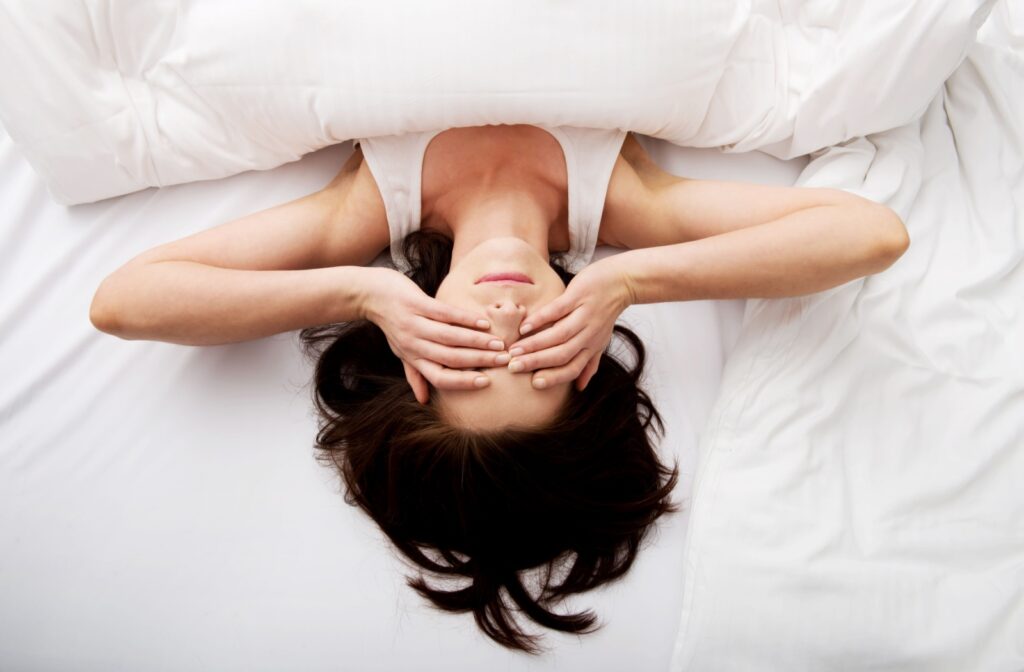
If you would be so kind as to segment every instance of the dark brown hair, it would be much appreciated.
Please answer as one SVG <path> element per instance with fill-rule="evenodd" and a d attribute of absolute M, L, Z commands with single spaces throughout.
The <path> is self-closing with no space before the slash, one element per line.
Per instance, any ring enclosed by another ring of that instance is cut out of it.
<path fill-rule="evenodd" d="M 368 320 L 303 329 L 300 335 L 307 358 L 316 362 L 314 400 L 319 413 L 318 460 L 337 469 L 347 488 L 346 502 L 362 507 L 404 555 L 419 567 L 419 576 L 406 582 L 443 611 L 472 612 L 479 627 L 491 638 L 509 648 L 538 653 L 537 637 L 522 630 L 502 589 L 522 614 L 548 629 L 583 634 L 597 629 L 594 612 L 559 614 L 549 608 L 569 595 L 583 592 L 620 578 L 632 565 L 648 528 L 661 514 L 679 510 L 668 500 L 679 472 L 660 463 L 652 441 L 663 432 L 660 416 L 639 384 L 645 361 L 645 349 L 635 333 L 616 324 L 615 336 L 628 352 L 624 358 L 605 352 L 597 372 L 583 392 L 573 389 L 567 404 L 549 426 L 541 430 L 473 431 L 444 423 L 433 405 L 418 404 L 382 331 Z M 438 233 L 418 232 L 405 238 L 405 253 L 414 265 L 410 277 L 432 297 L 450 267 L 452 242 Z M 546 569 L 536 597 L 525 588 L 520 573 L 539 566 Z M 425 571 L 440 579 L 461 579 L 464 585 L 445 588 L 427 583 Z M 552 266 L 566 283 L 573 277 L 553 261 Z"/>

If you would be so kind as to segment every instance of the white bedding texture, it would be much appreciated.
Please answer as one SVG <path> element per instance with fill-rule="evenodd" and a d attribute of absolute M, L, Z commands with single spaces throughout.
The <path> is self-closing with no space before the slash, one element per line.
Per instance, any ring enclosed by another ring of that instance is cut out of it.
<path fill-rule="evenodd" d="M 624 580 L 568 603 L 596 610 L 605 629 L 584 638 L 546 634 L 551 652 L 535 661 L 502 649 L 482 635 L 468 615 L 441 614 L 403 584 L 407 572 L 375 525 L 345 501 L 335 475 L 314 462 L 315 419 L 309 385 L 312 375 L 294 332 L 234 345 L 198 347 L 119 339 L 96 331 L 88 321 L 89 302 L 102 277 L 145 249 L 314 191 L 330 180 L 351 152 L 350 143 L 328 148 L 277 169 L 141 192 L 99 203 L 67 208 L 54 203 L 18 148 L 3 134 L 0 150 L 0 402 L 0 670 L 268 670 L 430 671 L 667 669 L 682 603 L 682 562 L 688 511 L 662 519 Z M 624 315 L 649 348 L 648 388 L 667 425 L 661 449 L 668 460 L 679 459 L 681 479 L 673 498 L 687 507 L 695 471 L 697 441 L 716 395 L 725 357 L 737 337 L 744 301 L 701 302 L 633 307 Z M 693 176 L 791 185 L 807 161 L 683 148 L 641 137 L 653 157 L 669 171 Z"/>
<path fill-rule="evenodd" d="M 699 447 L 701 462 L 686 553 L 684 607 L 671 670 L 851 670 L 1016 672 L 1024 669 L 1024 5 L 999 3 L 964 60 L 917 121 L 829 149 L 813 159 L 796 184 L 841 187 L 887 202 L 903 214 L 912 241 L 908 252 L 888 271 L 817 294 L 784 300 L 748 300 L 738 343 L 727 363 L 720 392 Z"/>
<path fill-rule="evenodd" d="M 0 73 L 5 89 L 0 98 L 0 118 L 59 203 L 84 203 L 137 190 L 274 167 L 314 150 L 354 138 L 464 126 L 528 123 L 626 129 L 686 146 L 765 151 L 787 159 L 907 122 L 919 115 L 962 57 L 994 0 L 793 0 L 747 2 L 579 0 L 520 0 L 510 12 L 503 3 L 475 0 L 393 0 L 389 2 L 300 0 L 79 0 L 0 0 Z"/>
<path fill-rule="evenodd" d="M 1020 672 L 1024 669 L 1024 59 L 1024 7 L 1016 0 L 941 3 L 821 0 L 763 3 L 652 2 L 623 14 L 610 2 L 567 8 L 542 27 L 528 20 L 538 1 L 505 18 L 488 3 L 445 2 L 437 13 L 464 11 L 469 29 L 412 59 L 361 41 L 386 33 L 392 46 L 429 35 L 430 16 L 400 14 L 387 3 L 155 2 L 0 2 L 0 335 L 0 670 L 420 670 Z M 659 450 L 680 462 L 679 513 L 662 519 L 624 580 L 568 601 L 568 608 L 594 608 L 604 628 L 581 638 L 547 632 L 539 658 L 508 652 L 481 635 L 469 616 L 437 613 L 404 584 L 405 568 L 371 520 L 344 502 L 337 478 L 315 462 L 311 374 L 294 333 L 214 348 L 119 340 L 93 329 L 88 304 L 103 277 L 145 249 L 314 191 L 331 179 L 349 154 L 351 137 L 445 126 L 529 122 L 631 128 L 663 168 L 680 175 L 845 189 L 887 204 L 904 217 L 912 246 L 889 270 L 818 294 L 779 300 L 701 301 L 629 308 L 624 317 L 650 348 L 647 385 L 668 426 Z M 518 33 L 542 44 L 571 33 L 579 63 L 568 69 L 552 51 L 497 49 Z M 355 44 L 378 59 L 368 72 L 324 70 L 310 53 L 344 54 Z M 689 59 L 633 80 L 653 56 Z M 310 30 L 307 41 L 283 40 L 284 19 Z M 366 104 L 346 107 L 325 92 L 345 97 L 361 84 Z M 543 58 L 552 59 L 543 79 L 522 85 Z M 469 47 L 480 57 L 454 62 Z"/>

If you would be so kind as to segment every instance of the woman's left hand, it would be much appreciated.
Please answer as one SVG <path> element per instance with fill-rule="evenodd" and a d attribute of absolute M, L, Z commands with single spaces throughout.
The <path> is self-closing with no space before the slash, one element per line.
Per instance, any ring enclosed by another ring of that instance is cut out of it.
<path fill-rule="evenodd" d="M 594 263 L 584 269 L 570 282 L 564 293 L 525 318 L 520 329 L 521 334 L 533 334 L 512 344 L 509 351 L 513 358 L 509 364 L 511 372 L 533 372 L 532 382 L 534 387 L 541 388 L 575 380 L 577 389 L 584 389 L 597 370 L 601 356 L 611 339 L 615 322 L 619 314 L 631 303 L 627 280 L 612 256 Z"/>

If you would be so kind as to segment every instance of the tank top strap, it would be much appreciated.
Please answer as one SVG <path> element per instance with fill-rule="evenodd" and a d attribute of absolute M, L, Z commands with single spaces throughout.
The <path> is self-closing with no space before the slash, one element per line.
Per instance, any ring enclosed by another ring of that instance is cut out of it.
<path fill-rule="evenodd" d="M 537 124 L 558 140 L 564 153 L 567 173 L 567 211 L 570 248 L 562 260 L 568 271 L 576 273 L 589 263 L 596 247 L 610 176 L 626 135 L 625 130 L 541 125 Z M 356 139 L 353 146 L 360 146 L 383 199 L 390 233 L 390 250 L 393 263 L 402 273 L 412 268 L 402 251 L 404 238 L 421 227 L 423 157 L 430 141 L 445 129 L 431 131 Z"/>
<path fill-rule="evenodd" d="M 403 252 L 403 241 L 411 233 L 420 229 L 422 204 L 421 189 L 423 158 L 430 140 L 445 129 L 356 139 L 353 146 L 362 146 L 363 155 L 376 182 L 384 203 L 390 236 L 390 250 L 392 261 L 400 272 L 407 272 L 411 267 Z"/>
<path fill-rule="evenodd" d="M 564 151 L 568 178 L 567 208 L 570 249 L 563 257 L 563 264 L 571 273 L 577 273 L 591 261 L 597 244 L 607 191 L 612 171 L 627 133 L 617 129 L 538 125 L 558 139 Z"/>

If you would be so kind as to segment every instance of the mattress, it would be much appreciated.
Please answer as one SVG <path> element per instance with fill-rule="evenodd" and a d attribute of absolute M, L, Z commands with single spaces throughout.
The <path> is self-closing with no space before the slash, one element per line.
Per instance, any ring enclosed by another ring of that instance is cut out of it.
<path fill-rule="evenodd" d="M 686 576 L 683 560 L 698 446 L 718 392 L 723 367 L 739 335 L 744 301 L 700 301 L 629 308 L 622 318 L 643 337 L 651 353 L 646 383 L 667 424 L 660 451 L 682 471 L 675 497 L 685 510 L 660 520 L 631 571 L 618 583 L 570 599 L 567 607 L 595 609 L 603 628 L 583 637 L 546 633 L 547 653 L 536 659 L 502 649 L 479 633 L 470 615 L 441 614 L 403 584 L 408 571 L 370 520 L 344 502 L 338 479 L 314 461 L 316 422 L 311 400 L 311 365 L 302 359 L 296 332 L 238 344 L 202 347 L 119 339 L 96 331 L 87 319 L 90 300 L 103 277 L 145 249 L 314 191 L 328 182 L 351 152 L 351 143 L 332 146 L 271 170 L 141 192 L 80 206 L 56 205 L 17 147 L 0 131 L 0 507 L 0 668 L 4 670 L 471 670 L 667 670 L 680 622 Z M 641 136 L 653 159 L 675 174 L 792 185 L 807 161 L 684 148 Z"/>

